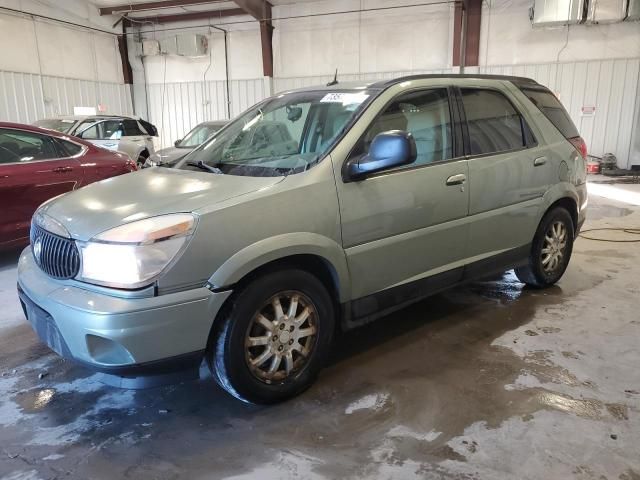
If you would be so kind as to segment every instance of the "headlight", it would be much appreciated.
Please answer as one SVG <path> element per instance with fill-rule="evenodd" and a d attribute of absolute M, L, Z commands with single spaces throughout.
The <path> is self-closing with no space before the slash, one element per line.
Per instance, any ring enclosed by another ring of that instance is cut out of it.
<path fill-rule="evenodd" d="M 171 214 L 137 221 L 108 230 L 98 235 L 87 242 L 77 242 L 81 253 L 81 270 L 77 278 L 82 281 L 117 288 L 137 288 L 147 285 L 164 270 L 182 251 L 195 228 L 196 218 L 190 214 Z"/>

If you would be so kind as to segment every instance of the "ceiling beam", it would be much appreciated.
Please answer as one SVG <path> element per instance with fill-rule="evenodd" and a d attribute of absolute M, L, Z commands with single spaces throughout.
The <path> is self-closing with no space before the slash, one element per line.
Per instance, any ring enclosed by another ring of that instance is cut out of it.
<path fill-rule="evenodd" d="M 98 8 L 100 15 L 110 15 L 114 14 L 153 10 L 188 6 L 197 5 L 202 5 L 216 3 L 220 3 L 226 0 L 163 0 L 161 1 L 157 1 L 133 4 L 123 4 L 115 6 L 105 7 Z"/>
<path fill-rule="evenodd" d="M 271 9 L 272 5 L 268 1 L 264 0 L 234 0 L 235 3 L 247 13 L 252 16 L 257 20 L 267 20 L 271 23 Z"/>
<path fill-rule="evenodd" d="M 158 24 L 164 24 L 184 21 L 226 17 L 233 16 L 244 15 L 246 14 L 244 10 L 239 8 L 232 8 L 232 9 L 200 11 L 196 11 L 178 14 L 173 14 L 137 17 L 127 17 L 125 21 L 126 21 L 128 25 L 136 24 L 140 25 L 140 22 Z"/>

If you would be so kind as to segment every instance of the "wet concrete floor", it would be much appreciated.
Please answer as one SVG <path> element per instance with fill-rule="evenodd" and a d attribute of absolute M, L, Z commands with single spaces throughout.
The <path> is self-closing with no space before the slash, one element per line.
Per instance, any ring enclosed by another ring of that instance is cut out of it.
<path fill-rule="evenodd" d="M 613 243 L 578 239 L 568 272 L 556 287 L 543 291 L 525 289 L 511 272 L 494 279 L 465 286 L 431 298 L 339 338 L 331 362 L 314 387 L 295 400 L 271 408 L 243 405 L 220 391 L 210 379 L 140 391 L 122 390 L 102 385 L 94 374 L 59 358 L 39 342 L 23 319 L 15 295 L 15 251 L 0 256 L 0 479 L 177 479 L 415 479 L 640 479 L 640 243 Z M 585 227 L 640 227 L 640 209 L 596 197 L 591 200 L 590 220 Z M 624 232 L 609 232 L 608 238 L 628 239 Z"/>

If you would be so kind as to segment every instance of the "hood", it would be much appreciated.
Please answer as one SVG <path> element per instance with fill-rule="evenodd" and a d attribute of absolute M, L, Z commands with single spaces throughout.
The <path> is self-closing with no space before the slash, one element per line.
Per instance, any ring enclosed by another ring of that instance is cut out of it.
<path fill-rule="evenodd" d="M 154 160 L 164 165 L 172 165 L 176 163 L 186 155 L 191 152 L 195 148 L 185 148 L 170 147 L 163 149 L 156 152 L 153 157 Z"/>
<path fill-rule="evenodd" d="M 154 167 L 100 181 L 64 195 L 51 201 L 42 207 L 42 211 L 63 225 L 74 239 L 87 240 L 104 231 L 126 223 L 154 216 L 173 213 L 192 212 L 202 207 L 216 204 L 228 199 L 271 187 L 281 181 L 285 177 L 256 177 L 225 175 Z"/>

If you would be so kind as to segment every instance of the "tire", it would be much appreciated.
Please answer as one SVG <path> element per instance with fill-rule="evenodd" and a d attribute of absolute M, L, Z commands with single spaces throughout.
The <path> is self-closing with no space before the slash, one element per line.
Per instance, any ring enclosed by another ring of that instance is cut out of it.
<path fill-rule="evenodd" d="M 575 231 L 573 221 L 569 212 L 560 206 L 548 211 L 541 221 L 534 237 L 528 264 L 523 267 L 515 268 L 515 274 L 519 280 L 529 286 L 536 288 L 546 288 L 556 283 L 563 275 L 568 265 L 572 252 Z"/>
<path fill-rule="evenodd" d="M 137 165 L 138 169 L 142 169 L 144 166 L 150 154 L 146 151 L 142 151 L 144 152 L 141 152 L 137 160 Z"/>
<path fill-rule="evenodd" d="M 231 303 L 225 309 L 210 337 L 206 358 L 214 378 L 221 387 L 233 396 L 247 403 L 266 404 L 277 403 L 298 395 L 312 384 L 323 366 L 331 345 L 335 322 L 335 314 L 332 299 L 323 284 L 314 276 L 302 270 L 287 269 L 268 273 L 255 279 L 231 298 Z M 294 316 L 289 317 L 293 297 L 297 298 Z M 282 311 L 279 317 L 275 303 L 280 305 Z M 247 347 L 249 341 L 261 344 Z M 277 365 L 275 373 L 270 373 L 276 361 Z M 267 321 L 258 320 L 258 314 L 262 315 Z"/>

